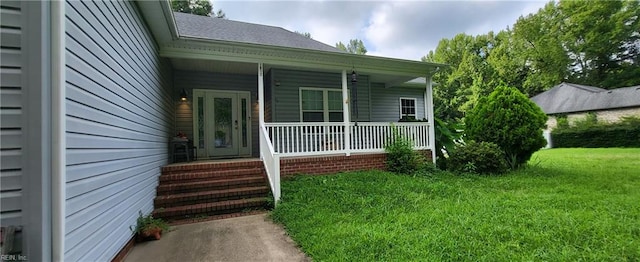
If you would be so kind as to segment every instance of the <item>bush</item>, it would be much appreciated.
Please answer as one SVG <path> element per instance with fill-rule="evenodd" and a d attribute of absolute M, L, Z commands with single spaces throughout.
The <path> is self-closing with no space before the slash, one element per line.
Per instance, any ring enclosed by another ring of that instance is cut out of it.
<path fill-rule="evenodd" d="M 558 148 L 575 147 L 600 148 L 607 147 L 640 147 L 640 118 L 628 117 L 617 123 L 601 123 L 586 125 L 583 124 L 570 127 L 558 128 L 554 129 L 551 134 L 554 147 Z"/>
<path fill-rule="evenodd" d="M 457 172 L 487 174 L 493 173 L 496 174 L 505 172 L 507 169 L 507 164 L 504 153 L 496 144 L 488 142 L 481 142 L 469 141 L 466 145 L 458 147 L 447 160 L 447 166 L 450 171 Z"/>
<path fill-rule="evenodd" d="M 533 153 L 546 145 L 546 141 L 543 136 L 543 130 L 546 125 L 547 116 L 536 104 L 515 88 L 499 86 L 487 97 L 481 98 L 476 106 L 466 115 L 465 124 L 466 140 L 473 140 L 481 142 L 493 142 L 505 153 L 505 158 L 512 169 L 516 168 L 527 162 Z"/>
<path fill-rule="evenodd" d="M 424 162 L 424 157 L 418 152 L 413 150 L 412 143 L 405 137 L 399 134 L 399 133 L 395 127 L 392 127 L 393 135 L 389 142 L 385 145 L 385 149 L 387 156 L 385 164 L 388 171 L 400 174 L 412 174 L 418 170 Z"/>

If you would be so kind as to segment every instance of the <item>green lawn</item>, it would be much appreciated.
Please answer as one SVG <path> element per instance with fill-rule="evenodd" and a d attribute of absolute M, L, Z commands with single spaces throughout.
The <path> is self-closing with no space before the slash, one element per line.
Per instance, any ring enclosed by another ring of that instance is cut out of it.
<path fill-rule="evenodd" d="M 502 176 L 456 176 L 444 173 L 426 177 L 402 176 L 380 171 L 346 173 L 328 176 L 301 176 L 282 182 L 283 200 L 272 213 L 274 220 L 283 224 L 290 235 L 310 257 L 317 261 L 406 261 L 410 260 L 517 261 L 529 260 L 564 261 L 640 261 L 640 149 L 553 149 L 541 151 L 535 154 L 528 168 Z"/>

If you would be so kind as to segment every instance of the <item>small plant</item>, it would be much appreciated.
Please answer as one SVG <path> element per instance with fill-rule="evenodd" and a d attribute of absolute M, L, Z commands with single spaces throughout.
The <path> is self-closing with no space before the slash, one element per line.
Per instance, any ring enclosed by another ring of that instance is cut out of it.
<path fill-rule="evenodd" d="M 496 173 L 504 173 L 507 169 L 507 163 L 504 154 L 496 144 L 488 142 L 481 142 L 469 141 L 466 145 L 458 147 L 456 151 L 449 157 L 447 166 L 452 172 L 473 173 L 485 174 Z"/>
<path fill-rule="evenodd" d="M 139 211 L 139 216 L 137 219 L 135 228 L 131 230 L 136 233 L 138 241 L 143 241 L 148 239 L 152 239 L 159 240 L 161 236 L 162 232 L 169 230 L 169 225 L 165 221 L 161 219 L 153 218 L 152 214 L 145 216 L 142 213 L 142 211 Z"/>
<path fill-rule="evenodd" d="M 387 154 L 386 167 L 388 171 L 400 174 L 411 174 L 418 170 L 424 161 L 424 157 L 417 152 L 413 150 L 412 144 L 410 140 L 400 134 L 396 128 L 392 127 L 393 134 L 391 139 L 385 146 L 385 150 Z"/>

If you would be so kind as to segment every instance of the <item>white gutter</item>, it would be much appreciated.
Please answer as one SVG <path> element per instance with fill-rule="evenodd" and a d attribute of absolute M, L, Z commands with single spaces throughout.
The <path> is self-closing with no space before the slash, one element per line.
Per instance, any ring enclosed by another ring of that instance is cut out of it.
<path fill-rule="evenodd" d="M 52 1 L 51 4 L 51 67 L 52 93 L 52 138 L 51 136 L 52 150 L 51 154 L 52 160 L 52 238 L 52 261 L 64 261 L 65 245 L 65 218 L 66 214 L 65 210 L 66 190 L 66 130 L 65 117 L 66 113 L 65 102 L 66 98 L 65 83 L 65 70 L 66 66 L 65 55 L 65 1 Z"/>

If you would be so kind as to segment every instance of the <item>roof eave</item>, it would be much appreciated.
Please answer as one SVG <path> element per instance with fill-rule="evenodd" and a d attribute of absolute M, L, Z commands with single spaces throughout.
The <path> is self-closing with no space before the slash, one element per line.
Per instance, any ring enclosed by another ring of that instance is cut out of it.
<path fill-rule="evenodd" d="M 433 74 L 437 68 L 447 66 L 443 64 L 374 56 L 361 55 L 346 53 L 266 45 L 216 40 L 180 35 L 178 40 L 159 48 L 161 56 L 173 58 L 189 58 L 234 61 L 239 62 L 267 63 L 277 65 L 298 66 L 312 68 L 323 68 L 327 69 L 346 68 L 372 73 L 391 73 L 415 77 L 420 76 L 427 76 Z"/>

